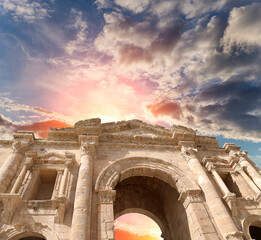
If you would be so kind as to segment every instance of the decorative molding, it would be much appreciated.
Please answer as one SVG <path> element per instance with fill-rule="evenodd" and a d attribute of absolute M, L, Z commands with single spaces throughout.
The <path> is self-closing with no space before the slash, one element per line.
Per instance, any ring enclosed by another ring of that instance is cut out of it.
<path fill-rule="evenodd" d="M 41 163 L 48 164 L 64 164 L 70 166 L 76 161 L 76 158 L 74 153 L 67 151 L 66 150 L 64 155 L 62 154 L 55 153 L 53 152 L 49 153 L 39 156 L 37 156 L 36 160 L 36 164 L 43 164 Z"/>
<path fill-rule="evenodd" d="M 202 197 L 201 195 L 202 191 L 200 190 L 183 190 L 180 195 L 178 200 L 182 202 L 185 208 L 187 208 L 190 203 L 195 203 L 202 202 Z"/>
<path fill-rule="evenodd" d="M 241 148 L 241 146 L 236 146 L 235 144 L 229 143 L 225 143 L 223 147 L 228 154 L 230 151 L 239 151 Z"/>
<path fill-rule="evenodd" d="M 34 143 L 35 139 L 34 134 L 34 132 L 30 131 L 18 131 L 17 133 L 13 134 L 14 141 L 15 140 L 25 142 L 29 144 L 30 144 Z"/>
<path fill-rule="evenodd" d="M 206 168 L 207 170 L 211 172 L 214 169 L 216 169 L 217 172 L 224 172 L 228 173 L 232 170 L 233 170 L 237 163 L 234 158 L 224 159 L 217 156 L 211 157 L 212 156 L 207 156 L 203 158 L 202 163 Z"/>
<path fill-rule="evenodd" d="M 101 189 L 103 190 L 99 190 L 98 195 L 99 204 L 100 203 L 113 203 L 115 201 L 116 197 L 116 190 L 107 190 L 107 189 L 105 190 Z"/>

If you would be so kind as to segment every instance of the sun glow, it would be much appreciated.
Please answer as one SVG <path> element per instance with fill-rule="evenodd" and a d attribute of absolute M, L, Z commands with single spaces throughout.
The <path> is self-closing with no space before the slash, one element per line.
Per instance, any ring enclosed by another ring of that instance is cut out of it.
<path fill-rule="evenodd" d="M 156 222 L 154 221 L 150 218 L 142 214 L 134 213 L 131 213 L 123 215 L 115 220 L 115 240 L 162 240 L 164 239 L 160 237 L 162 232 Z"/>

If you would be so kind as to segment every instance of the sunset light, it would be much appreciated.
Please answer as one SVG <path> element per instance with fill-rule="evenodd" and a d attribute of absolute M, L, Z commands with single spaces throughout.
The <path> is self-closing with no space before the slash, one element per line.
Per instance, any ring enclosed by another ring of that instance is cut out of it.
<path fill-rule="evenodd" d="M 156 222 L 155 222 L 150 218 L 142 214 L 135 213 L 131 213 L 123 215 L 115 220 L 115 226 L 114 224 L 115 232 L 115 240 L 162 240 L 164 239 L 160 237 L 161 235 L 161 231 L 159 227 Z"/>
<path fill-rule="evenodd" d="M 117 122 L 138 119 L 146 124 L 157 125 L 165 135 L 160 135 L 163 143 L 168 136 L 174 142 L 173 126 L 183 126 L 193 129 L 200 136 L 216 137 L 220 148 L 227 142 L 242 146 L 241 151 L 248 151 L 248 156 L 257 166 L 261 168 L 261 2 L 257 0 L 234 1 L 224 0 L 215 1 L 209 0 L 77 0 L 71 1 L 55 0 L 0 0 L 0 138 L 9 144 L 17 131 L 34 131 L 34 138 L 44 141 L 48 136 L 47 132 L 51 127 L 72 129 L 77 121 L 93 118 L 100 118 L 102 123 L 115 122 L 115 131 L 113 136 L 103 136 L 106 140 L 121 135 Z M 159 226 L 149 217 L 135 213 L 120 216 L 115 222 L 115 232 L 116 240 L 163 240 Z M 141 128 L 136 128 L 126 137 L 125 142 L 133 133 L 133 140 L 142 139 Z M 106 155 L 99 152 L 97 161 L 116 161 L 116 158 L 106 159 Z M 182 149 L 180 145 L 169 147 L 168 153 L 177 148 Z M 119 158 L 129 157 L 129 148 Z M 98 169 L 94 169 L 95 177 L 102 168 L 99 164 Z M 147 136 L 159 137 L 151 130 Z M 120 140 L 113 145 L 122 148 Z M 76 136 L 77 130 L 72 130 L 71 136 Z M 44 143 L 41 152 L 46 152 Z M 154 139 L 145 142 L 150 144 Z M 80 157 L 76 153 L 78 163 Z M 145 151 L 144 156 L 149 157 Z M 138 151 L 134 146 L 133 151 Z"/>

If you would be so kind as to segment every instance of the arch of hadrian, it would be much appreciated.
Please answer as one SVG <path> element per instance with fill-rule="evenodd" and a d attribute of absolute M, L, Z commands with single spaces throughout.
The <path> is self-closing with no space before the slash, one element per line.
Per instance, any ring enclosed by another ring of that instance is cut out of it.
<path fill-rule="evenodd" d="M 114 240 L 114 220 L 122 214 L 133 212 L 145 214 L 155 220 L 162 230 L 162 237 L 166 240 L 185 240 L 250 239 L 260 235 L 261 219 L 261 176 L 258 168 L 249 158 L 246 152 L 240 151 L 240 147 L 233 144 L 226 144 L 221 148 L 214 137 L 196 135 L 194 130 L 175 125 L 169 130 L 157 125 L 150 125 L 138 120 L 134 120 L 101 124 L 100 119 L 91 119 L 77 122 L 73 128 L 50 129 L 47 139 L 35 139 L 34 133 L 21 131 L 13 135 L 14 141 L 0 140 L 0 147 L 0 239 L 7 240 L 45 239 L 50 240 Z"/>

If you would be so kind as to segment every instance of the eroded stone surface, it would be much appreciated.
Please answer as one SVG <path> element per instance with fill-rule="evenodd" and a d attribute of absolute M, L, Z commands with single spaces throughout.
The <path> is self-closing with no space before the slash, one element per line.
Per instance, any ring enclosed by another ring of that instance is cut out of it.
<path fill-rule="evenodd" d="M 14 141 L 0 141 L 0 215 L 0 240 L 16 240 L 26 237 L 36 237 L 49 240 L 114 240 L 114 220 L 122 214 L 133 212 L 145 214 L 157 222 L 162 231 L 162 236 L 165 240 L 234 239 L 251 239 L 250 226 L 261 227 L 261 177 L 258 169 L 245 152 L 240 152 L 240 147 L 230 143 L 221 148 L 214 137 L 196 135 L 196 131 L 182 126 L 173 126 L 170 130 L 157 125 L 151 125 L 138 120 L 125 121 L 101 124 L 100 119 L 90 119 L 77 122 L 73 128 L 51 128 L 46 139 L 35 139 L 33 132 L 22 131 L 14 134 Z"/>

